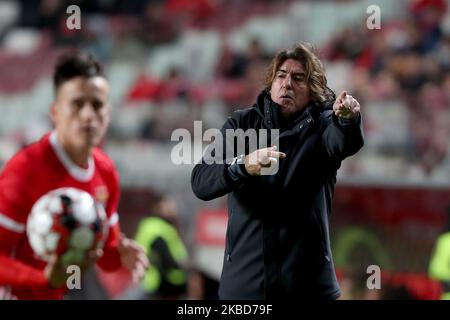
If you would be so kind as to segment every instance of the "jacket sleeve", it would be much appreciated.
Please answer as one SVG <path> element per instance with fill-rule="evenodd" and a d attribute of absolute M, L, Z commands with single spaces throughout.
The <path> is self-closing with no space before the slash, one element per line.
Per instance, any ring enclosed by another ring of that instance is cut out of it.
<path fill-rule="evenodd" d="M 362 127 L 362 118 L 360 113 L 359 115 L 353 119 L 343 119 L 336 116 L 332 110 L 327 110 L 321 114 L 321 119 L 325 126 L 322 138 L 323 147 L 330 158 L 337 162 L 340 162 L 349 156 L 353 155 L 363 147 L 364 143 Z"/>
<path fill-rule="evenodd" d="M 191 186 L 194 193 L 197 197 L 205 201 L 214 199 L 222 196 L 230 192 L 235 188 L 240 185 L 247 176 L 243 175 L 240 181 L 231 178 L 229 171 L 229 165 L 236 155 L 234 150 L 229 149 L 233 144 L 226 143 L 226 129 L 234 130 L 239 128 L 239 112 L 235 112 L 232 116 L 228 118 L 220 131 L 221 135 L 212 142 L 206 149 L 201 160 L 193 169 L 191 176 Z"/>

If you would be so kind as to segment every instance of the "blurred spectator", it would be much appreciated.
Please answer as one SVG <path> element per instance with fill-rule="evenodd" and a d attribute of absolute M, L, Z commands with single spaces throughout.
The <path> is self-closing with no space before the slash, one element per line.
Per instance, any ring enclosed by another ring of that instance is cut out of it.
<path fill-rule="evenodd" d="M 446 212 L 447 216 L 446 226 L 444 232 L 440 235 L 436 241 L 435 247 L 431 258 L 428 271 L 430 276 L 434 279 L 439 280 L 441 283 L 443 292 L 441 298 L 443 300 L 450 300 L 450 207 L 448 207 Z"/>
<path fill-rule="evenodd" d="M 216 7 L 214 1 L 210 0 L 167 0 L 166 3 L 166 9 L 167 13 L 177 17 L 176 21 L 181 21 L 184 25 L 203 26 L 203 22 L 218 12 Z"/>
<path fill-rule="evenodd" d="M 420 86 L 426 82 L 426 79 L 423 72 L 423 66 L 421 57 L 418 54 L 411 51 L 401 52 L 401 51 L 397 53 L 392 55 L 387 61 L 387 69 L 393 73 L 393 74 L 399 82 L 403 90 L 407 91 L 409 93 L 413 93 L 420 88 Z"/>
<path fill-rule="evenodd" d="M 414 111 L 411 116 L 412 120 L 412 130 L 411 134 L 414 139 L 414 151 L 417 162 L 421 167 L 426 175 L 430 175 L 445 159 L 448 152 L 448 145 L 447 141 L 450 133 L 450 122 L 443 111 L 445 108 L 445 98 L 439 86 L 428 83 L 421 87 L 417 97 L 417 104 Z"/>
<path fill-rule="evenodd" d="M 142 13 L 139 36 L 142 41 L 149 46 L 153 46 L 174 41 L 178 37 L 180 25 L 176 18 L 168 13 L 164 1 L 148 1 Z"/>
<path fill-rule="evenodd" d="M 384 278 L 379 289 L 374 288 L 370 290 L 367 285 L 368 278 L 370 275 L 362 268 L 351 268 L 343 272 L 343 277 L 340 282 L 343 293 L 340 299 L 343 300 L 415 300 L 416 298 L 407 287 L 406 284 L 400 283 L 396 283 L 388 277 L 384 277 Z"/>
<path fill-rule="evenodd" d="M 262 62 L 264 64 L 268 61 L 270 57 L 264 51 L 258 39 L 254 38 L 249 41 L 246 51 L 241 53 L 237 52 L 233 52 L 231 48 L 224 44 L 217 70 L 219 76 L 230 79 L 237 79 L 242 78 L 246 74 L 247 70 L 252 63 L 258 63 Z"/>
<path fill-rule="evenodd" d="M 212 278 L 202 271 L 197 269 L 194 269 L 189 272 L 188 281 L 187 294 L 186 298 L 194 300 L 217 300 L 218 296 L 217 292 L 218 292 L 219 285 L 218 281 Z"/>
<path fill-rule="evenodd" d="M 340 281 L 342 293 L 340 300 L 378 300 L 381 298 L 381 294 L 380 290 L 376 289 L 368 289 L 367 284 L 368 275 L 363 268 L 355 268 L 351 269 L 344 270 L 343 277 Z"/>
<path fill-rule="evenodd" d="M 66 12 L 67 7 L 73 3 L 67 3 L 63 1 L 53 0 L 41 0 L 39 8 L 38 27 L 50 31 L 54 39 L 56 45 L 75 45 L 81 42 L 81 33 L 76 29 L 70 31 L 67 27 L 66 20 L 69 16 Z M 73 4 L 77 4 L 76 0 Z"/>
<path fill-rule="evenodd" d="M 247 59 L 245 55 L 233 52 L 231 48 L 225 45 L 221 53 L 220 61 L 218 64 L 218 75 L 222 77 L 233 79 L 242 77 L 245 71 L 247 63 Z"/>
<path fill-rule="evenodd" d="M 110 35 L 108 24 L 108 20 L 104 16 L 100 15 L 92 15 L 84 17 L 84 28 L 81 29 L 82 39 L 82 45 L 86 51 L 91 53 L 105 61 L 109 60 L 109 59 L 113 53 L 112 51 L 113 41 Z"/>
<path fill-rule="evenodd" d="M 418 25 L 418 29 L 421 33 L 421 46 L 422 52 L 427 52 L 434 49 L 441 39 L 442 35 L 440 28 L 440 23 L 447 10 L 447 4 L 445 0 L 415 0 L 411 2 L 410 9 L 413 16 L 414 20 Z"/>
<path fill-rule="evenodd" d="M 328 58 L 333 61 L 345 59 L 346 60 L 353 60 L 357 58 L 364 50 L 366 42 L 363 32 L 364 29 L 359 29 L 355 30 L 350 28 L 346 28 L 335 36 L 333 39 L 329 49 Z"/>
<path fill-rule="evenodd" d="M 60 20 L 62 15 L 65 11 L 64 3 L 60 1 L 56 0 L 40 0 L 39 12 L 40 16 L 39 23 L 39 27 L 43 28 L 56 29 L 59 27 Z"/>
<path fill-rule="evenodd" d="M 437 47 L 433 52 L 430 52 L 430 57 L 439 65 L 443 67 L 443 71 L 447 72 L 447 74 L 450 70 L 450 35 L 447 35 Z"/>
<path fill-rule="evenodd" d="M 149 100 L 161 102 L 162 101 L 168 101 L 176 99 L 188 100 L 190 96 L 190 88 L 187 80 L 184 76 L 179 68 L 172 66 L 169 70 L 166 76 L 162 79 L 157 79 L 144 74 L 140 75 L 130 89 L 128 96 L 128 100 Z"/>
<path fill-rule="evenodd" d="M 167 75 L 163 82 L 162 86 L 160 89 L 159 98 L 163 100 L 183 99 L 188 100 L 189 96 L 189 91 L 188 82 L 183 75 L 181 70 L 173 65 L 169 70 Z"/>
<path fill-rule="evenodd" d="M 142 284 L 147 297 L 153 299 L 177 299 L 181 297 L 186 293 L 187 277 L 186 269 L 187 252 L 178 230 L 179 217 L 175 201 L 165 196 L 160 196 L 156 200 L 152 216 L 144 219 L 139 224 L 136 236 L 136 240 L 145 248 L 151 262 L 151 265 L 147 272 Z"/>
<path fill-rule="evenodd" d="M 446 73 L 442 84 L 442 89 L 441 89 L 444 95 L 445 101 L 445 106 L 447 110 L 450 110 L 450 73 Z M 450 58 L 450 55 L 449 56 Z"/>

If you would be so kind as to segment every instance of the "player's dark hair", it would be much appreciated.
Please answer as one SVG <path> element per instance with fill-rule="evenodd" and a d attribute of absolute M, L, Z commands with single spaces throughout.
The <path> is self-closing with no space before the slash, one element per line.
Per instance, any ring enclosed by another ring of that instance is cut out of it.
<path fill-rule="evenodd" d="M 103 67 L 99 61 L 95 59 L 92 55 L 79 51 L 71 51 L 59 57 L 56 64 L 53 81 L 54 83 L 54 87 L 55 93 L 63 83 L 71 79 L 79 76 L 88 78 L 98 76 L 104 77 Z"/>

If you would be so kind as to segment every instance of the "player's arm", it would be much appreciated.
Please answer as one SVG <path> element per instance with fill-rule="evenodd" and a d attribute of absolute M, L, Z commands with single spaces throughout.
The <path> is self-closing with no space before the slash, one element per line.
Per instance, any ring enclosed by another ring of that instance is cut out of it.
<path fill-rule="evenodd" d="M 239 155 L 235 154 L 234 145 L 233 141 L 227 142 L 226 130 L 235 130 L 239 128 L 239 113 L 235 112 L 225 122 L 220 132 L 221 136 L 213 142 L 207 147 L 201 160 L 192 170 L 191 179 L 191 187 L 195 195 L 199 198 L 206 201 L 220 197 L 234 190 L 238 187 L 245 183 L 247 179 L 251 178 L 249 174 L 245 171 L 244 163 L 240 164 L 238 162 Z"/>
<path fill-rule="evenodd" d="M 119 179 L 118 174 L 114 169 L 108 183 L 108 188 L 110 195 L 105 209 L 108 217 L 108 236 L 105 242 L 102 256 L 97 263 L 103 271 L 115 271 L 121 268 L 122 266 L 120 255 L 118 251 L 119 241 L 121 236 L 119 220 L 119 216 L 117 212 L 120 195 L 119 188 Z"/>
<path fill-rule="evenodd" d="M 109 231 L 108 238 L 104 247 L 104 255 L 98 260 L 98 264 L 104 271 L 115 271 L 122 267 L 124 267 L 130 271 L 133 281 L 136 283 L 142 279 L 145 274 L 145 270 L 149 264 L 148 260 L 142 247 L 132 240 L 125 237 L 120 231 L 119 216 L 117 213 L 119 198 L 119 181 L 117 172 L 114 170 L 113 180 L 110 184 L 111 188 L 110 187 L 111 196 L 106 209 L 109 213 Z"/>
<path fill-rule="evenodd" d="M 47 285 L 48 283 L 43 271 L 33 267 L 13 258 L 12 255 L 19 243 L 25 239 L 26 235 L 25 227 L 29 204 L 29 189 L 30 181 L 26 177 L 26 170 L 22 169 L 26 166 L 26 161 L 19 157 L 14 157 L 4 168 L 0 176 L 0 284 L 5 285 L 34 286 Z"/>
<path fill-rule="evenodd" d="M 110 271 L 108 272 L 119 270 L 122 266 L 120 255 L 118 250 L 120 235 L 120 230 L 119 223 L 115 222 L 111 224 L 112 219 L 110 217 L 109 222 L 109 228 L 108 237 L 105 243 L 103 250 L 103 254 L 97 262 L 101 269 L 105 271 Z M 113 213 L 113 217 L 118 217 L 117 213 Z"/>
<path fill-rule="evenodd" d="M 48 277 L 54 273 L 52 269 L 41 270 L 13 258 L 12 256 L 19 243 L 24 240 L 26 236 L 25 231 L 25 223 L 16 220 L 9 214 L 5 213 L 10 211 L 4 208 L 15 208 L 17 214 L 21 210 L 20 206 L 13 206 L 14 195 L 8 197 L 5 193 L 5 188 L 0 191 L 0 206 L 2 211 L 0 211 L 0 285 L 14 286 L 41 287 L 48 287 L 49 284 Z M 5 177 L 0 177 L 0 188 L 5 185 Z M 19 190 L 14 193 L 18 194 Z"/>
<path fill-rule="evenodd" d="M 43 271 L 32 267 L 19 261 L 14 259 L 7 255 L 3 251 L 0 254 L 0 285 L 15 286 L 47 286 L 48 282 L 46 277 Z M 3 240 L 5 233 L 0 226 L 0 243 Z M 8 241 L 12 240 L 8 236 Z"/>
<path fill-rule="evenodd" d="M 110 226 L 110 231 L 109 236 L 104 248 L 104 254 L 98 261 L 98 266 L 105 271 L 116 271 L 120 268 L 123 267 L 129 271 L 134 283 L 138 283 L 145 275 L 145 270 L 149 267 L 149 262 L 142 247 L 134 241 L 124 236 L 120 231 L 119 223 L 117 221 L 115 224 Z"/>
<path fill-rule="evenodd" d="M 345 158 L 354 154 L 361 149 L 364 143 L 362 128 L 362 122 L 360 112 L 360 106 L 358 102 L 344 91 L 343 91 L 336 100 L 333 106 L 333 111 L 325 111 L 321 116 L 323 122 L 325 123 L 326 127 L 323 134 L 323 145 L 329 157 L 340 163 Z"/>
<path fill-rule="evenodd" d="M 59 288 L 64 285 L 69 275 L 60 263 L 55 255 L 54 260 L 49 263 L 44 270 L 37 269 L 22 262 L 0 253 L 0 286 L 27 287 L 32 287 L 36 289 L 43 288 L 47 289 L 52 288 Z"/>

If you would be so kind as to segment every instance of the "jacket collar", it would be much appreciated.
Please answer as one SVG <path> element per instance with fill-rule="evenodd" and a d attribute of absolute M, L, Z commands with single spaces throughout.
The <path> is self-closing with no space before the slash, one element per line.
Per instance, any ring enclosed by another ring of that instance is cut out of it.
<path fill-rule="evenodd" d="M 280 112 L 279 114 L 280 107 L 277 103 L 273 102 L 269 94 L 264 91 L 258 95 L 256 107 L 259 114 L 263 117 L 265 126 L 269 129 L 280 128 L 281 121 L 282 121 Z M 313 119 L 317 119 L 321 111 L 329 108 L 329 106 L 324 107 L 319 111 L 320 107 L 316 105 L 311 103 L 292 121 L 293 126 L 308 117 Z"/>

